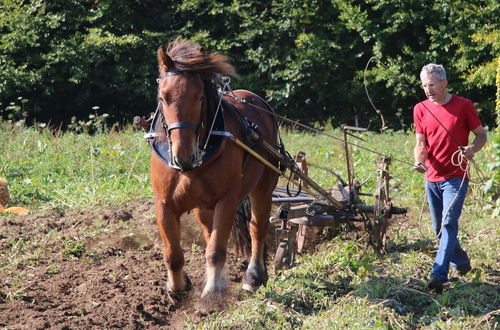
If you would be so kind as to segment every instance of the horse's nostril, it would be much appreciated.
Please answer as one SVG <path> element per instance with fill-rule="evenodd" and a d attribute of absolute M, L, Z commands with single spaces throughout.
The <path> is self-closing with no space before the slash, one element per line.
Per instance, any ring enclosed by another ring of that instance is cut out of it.
<path fill-rule="evenodd" d="M 174 164 L 182 171 L 184 172 L 193 169 L 193 163 L 190 161 L 184 161 L 180 159 L 176 156 L 174 156 L 173 159 Z"/>

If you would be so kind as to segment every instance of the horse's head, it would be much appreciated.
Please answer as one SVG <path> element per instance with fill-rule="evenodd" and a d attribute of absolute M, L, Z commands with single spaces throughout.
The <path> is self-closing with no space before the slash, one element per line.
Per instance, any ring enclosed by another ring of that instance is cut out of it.
<path fill-rule="evenodd" d="M 165 47 L 161 45 L 158 49 L 157 55 L 159 70 L 159 79 L 158 96 L 170 145 L 172 167 L 187 171 L 199 166 L 201 162 L 200 135 L 206 125 L 207 115 L 206 111 L 207 101 L 204 81 L 210 81 L 214 74 L 235 75 L 234 67 L 229 64 L 226 57 L 217 53 L 206 54 L 203 48 L 192 42 L 178 39 Z"/>
<path fill-rule="evenodd" d="M 158 62 L 160 70 L 158 94 L 158 99 L 161 105 L 161 109 L 168 136 L 170 142 L 171 160 L 173 167 L 178 168 L 183 171 L 188 171 L 199 165 L 201 158 L 199 146 L 199 134 L 204 125 L 203 117 L 204 95 L 204 84 L 198 73 L 178 70 L 175 66 L 174 62 L 167 53 L 164 47 L 158 48 Z"/>

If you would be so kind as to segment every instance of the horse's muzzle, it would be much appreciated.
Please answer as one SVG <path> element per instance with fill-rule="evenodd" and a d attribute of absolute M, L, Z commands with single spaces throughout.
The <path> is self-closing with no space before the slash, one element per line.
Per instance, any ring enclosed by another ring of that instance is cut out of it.
<path fill-rule="evenodd" d="M 198 167 L 202 164 L 202 157 L 203 151 L 200 150 L 197 142 L 193 149 L 193 151 L 189 156 L 185 157 L 181 157 L 177 154 L 172 154 L 170 158 L 170 162 L 169 166 L 180 171 L 185 172 L 189 171 Z"/>
<path fill-rule="evenodd" d="M 172 158 L 173 162 L 173 166 L 170 166 L 177 169 L 178 169 L 183 172 L 186 172 L 193 169 L 194 168 L 194 164 L 192 160 L 188 161 L 184 161 L 180 159 L 176 156 L 175 156 Z M 194 155 L 192 158 L 194 159 Z"/>

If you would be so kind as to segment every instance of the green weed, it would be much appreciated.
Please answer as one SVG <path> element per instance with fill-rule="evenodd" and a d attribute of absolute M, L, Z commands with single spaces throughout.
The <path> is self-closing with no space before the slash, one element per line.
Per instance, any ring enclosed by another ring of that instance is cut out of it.
<path fill-rule="evenodd" d="M 64 255 L 78 258 L 82 257 L 86 253 L 86 249 L 85 242 L 79 241 L 81 242 L 72 239 L 64 238 L 63 236 L 63 242 L 64 248 L 62 252 Z"/>
<path fill-rule="evenodd" d="M 17 300 L 21 299 L 26 296 L 26 289 L 29 287 L 21 287 L 23 288 L 14 289 L 5 293 L 5 299 L 8 301 Z"/>
<path fill-rule="evenodd" d="M 51 264 L 47 266 L 45 273 L 51 275 L 59 273 L 59 266 L 56 264 Z"/>
<path fill-rule="evenodd" d="M 90 135 L 67 132 L 58 135 L 48 128 L 40 131 L 30 128 L 4 128 L 5 124 L 0 126 L 0 175 L 8 180 L 14 205 L 34 207 L 51 207 L 71 209 L 88 209 L 100 203 L 113 202 L 125 202 L 137 198 L 151 195 L 148 171 L 149 161 L 149 150 L 140 133 L 136 133 L 132 130 L 127 130 L 119 134 L 102 134 Z"/>

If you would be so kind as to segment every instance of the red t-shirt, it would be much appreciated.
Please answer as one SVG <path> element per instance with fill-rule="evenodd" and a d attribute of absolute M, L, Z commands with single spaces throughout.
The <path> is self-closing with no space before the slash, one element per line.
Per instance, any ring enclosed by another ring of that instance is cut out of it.
<path fill-rule="evenodd" d="M 437 105 L 428 100 L 426 100 L 415 105 L 413 113 L 416 133 L 425 135 L 426 141 L 427 154 L 426 165 L 429 169 L 426 173 L 426 180 L 430 182 L 436 182 L 456 177 L 463 177 L 464 173 L 459 166 L 454 166 L 451 161 L 452 154 L 459 149 L 455 140 L 462 146 L 468 146 L 469 133 L 479 127 L 481 123 L 476 110 L 471 100 L 453 95 L 450 101 L 444 105 Z M 439 122 L 447 129 L 444 129 Z"/>

